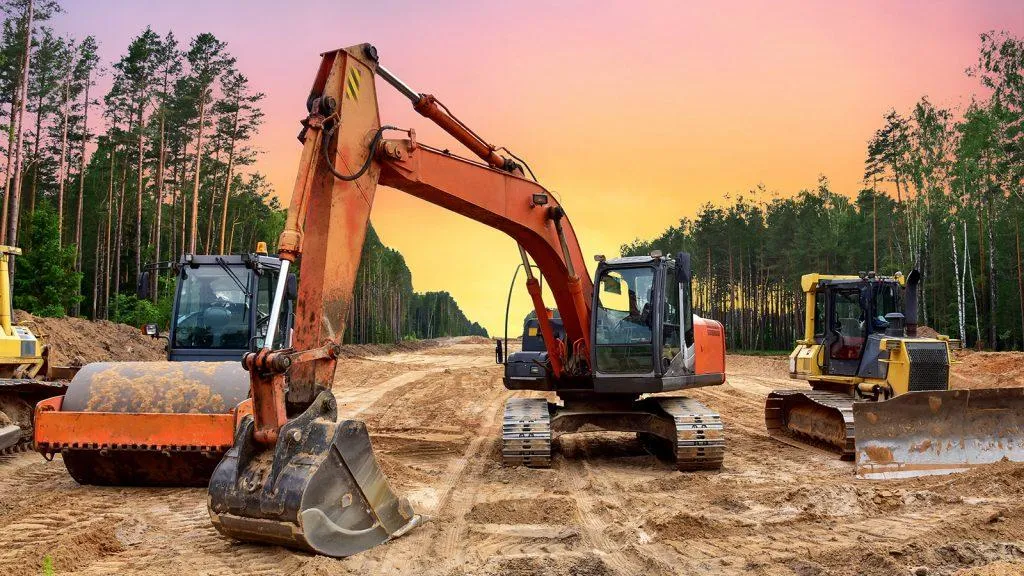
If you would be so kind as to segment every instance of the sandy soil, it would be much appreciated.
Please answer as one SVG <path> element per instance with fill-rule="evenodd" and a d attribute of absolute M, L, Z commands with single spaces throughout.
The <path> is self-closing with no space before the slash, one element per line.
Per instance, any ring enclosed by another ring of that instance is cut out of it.
<path fill-rule="evenodd" d="M 647 453 L 632 436 L 603 434 L 563 437 L 550 471 L 501 467 L 498 438 L 503 400 L 514 394 L 502 388 L 491 343 L 453 341 L 429 348 L 403 350 L 384 356 L 351 356 L 340 365 L 334 391 L 346 413 L 367 422 L 380 462 L 395 488 L 431 521 L 394 542 L 341 561 L 278 548 L 239 544 L 221 538 L 208 522 L 204 490 L 79 487 L 66 473 L 59 460 L 47 463 L 34 453 L 3 457 L 0 467 L 0 574 L 38 574 L 48 557 L 56 574 L 286 574 L 294 576 L 350 574 L 501 575 L 762 574 L 766 575 L 887 574 L 1024 574 L 1024 465 L 1003 463 L 959 475 L 887 482 L 854 480 L 851 465 L 823 452 L 796 449 L 765 436 L 762 404 L 769 389 L 795 385 L 785 375 L 785 358 L 729 357 L 730 383 L 693 394 L 722 413 L 730 442 L 723 470 L 713 473 L 682 473 Z"/>

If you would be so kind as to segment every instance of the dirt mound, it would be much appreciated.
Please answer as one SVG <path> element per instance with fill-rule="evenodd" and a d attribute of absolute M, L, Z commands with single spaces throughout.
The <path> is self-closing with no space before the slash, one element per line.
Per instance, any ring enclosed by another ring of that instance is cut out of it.
<path fill-rule="evenodd" d="M 565 498 L 540 498 L 536 499 L 503 500 L 483 503 L 474 505 L 466 517 L 466 521 L 489 524 L 571 524 L 577 513 L 576 505 L 573 501 Z"/>
<path fill-rule="evenodd" d="M 788 356 L 775 355 L 753 356 L 734 354 L 728 354 L 726 358 L 726 369 L 729 374 L 736 374 L 770 378 L 788 378 Z"/>
<path fill-rule="evenodd" d="M 958 388 L 991 388 L 1024 387 L 1024 352 L 983 352 L 963 351 L 956 354 L 956 362 L 951 368 L 951 387 Z"/>
<path fill-rule="evenodd" d="M 37 317 L 22 311 L 15 311 L 15 322 L 29 328 L 45 344 L 49 346 L 51 363 L 55 365 L 79 365 L 101 361 L 147 361 L 166 359 L 165 345 L 166 340 L 150 338 L 134 327 L 103 320 L 93 321 L 75 317 L 55 318 Z"/>

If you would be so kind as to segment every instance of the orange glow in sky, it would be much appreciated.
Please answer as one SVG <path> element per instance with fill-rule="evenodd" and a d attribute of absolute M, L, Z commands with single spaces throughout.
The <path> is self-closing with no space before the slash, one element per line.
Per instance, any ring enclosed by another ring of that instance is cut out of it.
<path fill-rule="evenodd" d="M 981 88 L 963 71 L 976 62 L 980 32 L 999 28 L 1024 36 L 1024 4 L 1018 0 L 901 2 L 516 2 L 192 2 L 157 3 L 107 2 L 99 5 L 81 0 L 64 2 L 67 12 L 52 22 L 57 32 L 97 35 L 105 62 L 113 62 L 148 23 L 161 35 L 171 28 L 184 43 L 197 32 L 210 31 L 226 42 L 256 89 L 266 93 L 266 123 L 255 144 L 265 152 L 255 168 L 267 174 L 284 202 L 289 197 L 301 148 L 295 138 L 321 51 L 364 42 L 376 44 L 383 64 L 418 91 L 433 93 L 492 144 L 507 146 L 528 161 L 543 185 L 557 194 L 576 228 L 584 253 L 617 255 L 620 244 L 656 234 L 695 212 L 701 204 L 746 192 L 761 183 L 785 196 L 815 185 L 819 173 L 828 176 L 837 191 L 853 195 L 860 189 L 866 144 L 889 108 L 906 111 L 925 94 L 937 105 L 962 109 Z M 502 333 L 505 296 L 518 256 L 514 242 L 498 232 L 390 189 L 378 191 L 373 221 L 382 240 L 405 255 L 416 291 L 448 290 L 471 319 L 479 321 L 494 335 Z M 440 147 L 457 146 L 419 115 L 387 84 L 378 80 L 382 122 L 416 128 L 420 141 Z M 512 309 L 510 332 L 517 335 L 530 304 L 523 288 Z"/>

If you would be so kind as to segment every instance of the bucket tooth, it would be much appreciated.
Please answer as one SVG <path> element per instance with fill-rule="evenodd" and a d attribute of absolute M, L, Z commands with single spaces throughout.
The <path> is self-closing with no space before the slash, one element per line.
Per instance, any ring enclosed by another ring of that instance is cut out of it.
<path fill-rule="evenodd" d="M 235 443 L 215 470 L 210 482 L 208 507 L 214 525 L 223 535 L 240 540 L 277 544 L 335 557 L 353 555 L 399 536 L 419 524 L 420 518 L 405 499 L 395 495 L 378 465 L 364 423 L 354 420 L 338 421 L 336 400 L 330 392 L 324 390 L 306 411 L 282 427 L 276 445 L 271 449 L 253 441 L 254 422 L 250 416 L 245 418 L 236 434 Z"/>

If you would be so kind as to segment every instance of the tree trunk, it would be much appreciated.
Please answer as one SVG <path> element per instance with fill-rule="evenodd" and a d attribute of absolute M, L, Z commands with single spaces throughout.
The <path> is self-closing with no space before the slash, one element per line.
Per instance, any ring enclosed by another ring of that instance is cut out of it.
<path fill-rule="evenodd" d="M 199 200 L 200 177 L 202 153 L 202 142 L 205 119 L 205 109 L 206 89 L 204 88 L 200 91 L 199 114 L 199 123 L 197 131 L 197 141 L 195 155 L 195 170 L 192 197 L 192 208 L 190 228 L 189 247 L 189 252 L 194 254 L 196 250 L 197 231 Z"/>
<path fill-rule="evenodd" d="M 120 295 L 121 275 L 121 263 L 123 240 L 123 219 L 127 180 L 128 151 L 126 148 L 126 155 L 122 167 L 122 174 L 118 199 L 118 209 L 116 229 L 114 270 L 114 294 L 115 310 L 119 312 L 118 296 Z"/>
<path fill-rule="evenodd" d="M 103 305 L 104 319 L 109 320 L 110 276 L 111 235 L 113 207 L 114 168 L 116 155 L 116 145 L 111 142 L 109 180 L 107 203 L 107 218 L 105 240 L 104 290 L 104 301 Z"/>
<path fill-rule="evenodd" d="M 73 60 L 69 62 L 67 78 L 65 80 L 65 90 L 62 108 L 62 138 L 58 174 L 58 242 L 62 247 L 63 241 L 64 201 L 64 196 L 66 177 L 65 172 L 67 168 L 67 143 L 68 135 L 70 88 L 71 84 L 71 73 L 73 65 Z"/>
<path fill-rule="evenodd" d="M 32 163 L 32 183 L 30 192 L 29 211 L 30 218 L 35 211 L 38 186 L 39 170 L 40 161 L 39 154 L 39 149 L 41 138 L 42 123 L 44 116 L 42 113 L 43 105 L 43 93 L 41 89 L 37 101 L 37 105 L 35 131 L 35 136 L 33 144 Z M 47 81 L 44 73 L 44 77 L 40 81 L 40 86 L 44 86 Z"/>
<path fill-rule="evenodd" d="M 92 298 L 92 312 L 91 319 L 96 321 L 99 317 L 98 303 L 99 285 L 101 276 L 100 271 L 101 267 L 100 248 L 102 241 L 102 237 L 101 233 L 103 229 L 97 221 L 96 232 L 96 242 L 94 254 L 94 266 Z"/>
<path fill-rule="evenodd" d="M 215 189 L 210 192 L 210 197 L 208 209 L 208 218 L 204 244 L 205 253 L 212 253 L 214 218 L 217 191 Z M 214 168 L 219 162 L 219 156 L 222 150 L 218 147 L 214 153 Z M 211 173 L 211 181 L 215 182 L 215 178 Z"/>
<path fill-rule="evenodd" d="M 27 96 L 27 89 L 31 59 L 32 20 L 33 16 L 33 0 L 28 0 L 26 10 L 26 42 L 22 65 L 22 76 L 20 88 L 15 148 L 14 153 L 14 181 L 10 196 L 11 200 L 8 205 L 7 228 L 5 243 L 16 247 L 18 240 L 18 235 L 22 174 L 23 121 Z M 9 255 L 9 271 L 12 278 L 15 270 L 15 255 Z"/>
<path fill-rule="evenodd" d="M 949 227 L 951 242 L 951 257 L 953 265 L 955 285 L 957 300 L 957 317 L 961 343 L 966 341 L 964 315 L 964 309 L 963 288 L 959 268 L 959 260 L 958 260 L 956 232 L 954 222 L 950 220 Z"/>
<path fill-rule="evenodd" d="M 234 116 L 233 126 L 229 148 L 229 154 L 224 196 L 219 243 L 219 250 L 223 255 L 225 246 L 225 233 L 232 182 L 233 163 L 235 152 L 235 138 L 237 133 L 239 121 L 239 108 L 236 102 L 236 108 Z"/>
<path fill-rule="evenodd" d="M 135 239 L 135 278 L 138 278 L 141 272 L 142 230 L 142 201 L 144 182 L 144 172 L 143 168 L 144 158 L 144 136 L 145 132 L 143 122 L 145 103 L 145 99 L 139 99 L 143 101 L 139 105 L 137 124 L 139 131 L 137 150 L 137 180 L 136 201 L 135 230 L 136 234 Z"/>
<path fill-rule="evenodd" d="M 3 204 L 2 223 L 0 223 L 0 244 L 6 244 L 8 211 L 9 199 L 11 187 L 11 161 L 13 154 L 7 153 L 4 170 L 4 195 Z M 17 87 L 12 95 L 12 99 L 9 125 L 7 130 L 8 136 L 7 151 L 11 152 L 14 148 L 15 128 L 18 104 L 18 92 Z"/>
<path fill-rule="evenodd" d="M 83 129 L 79 161 L 80 165 L 79 184 L 76 213 L 75 239 L 76 244 L 75 249 L 76 254 L 75 271 L 81 273 L 83 264 L 82 241 L 83 208 L 85 168 L 85 155 L 88 136 L 89 89 L 91 81 L 91 69 L 85 80 L 84 98 Z M 72 314 L 76 316 L 80 314 L 80 303 L 75 303 Z M 94 300 L 93 319 L 96 319 L 95 308 L 95 284 L 94 286 Z M 81 280 L 79 280 L 79 291 L 81 291 Z"/>
<path fill-rule="evenodd" d="M 989 334 L 990 344 L 993 350 L 998 350 L 997 333 L 997 298 L 995 264 L 994 236 L 993 231 L 994 225 L 993 220 L 991 192 L 987 199 L 987 211 L 988 223 L 987 232 L 988 238 L 989 276 L 988 280 L 989 288 L 989 309 L 990 317 Z"/>
<path fill-rule="evenodd" d="M 154 249 L 155 253 L 154 262 L 160 262 L 161 256 L 161 232 L 162 210 L 164 195 L 164 181 L 165 159 L 166 152 L 165 145 L 165 115 L 163 106 L 161 106 L 160 121 L 160 129 L 157 174 L 157 190 L 156 194 L 155 227 Z M 151 293 L 153 302 L 156 303 L 158 299 L 158 289 L 157 274 L 152 274 L 151 285 Z"/>

